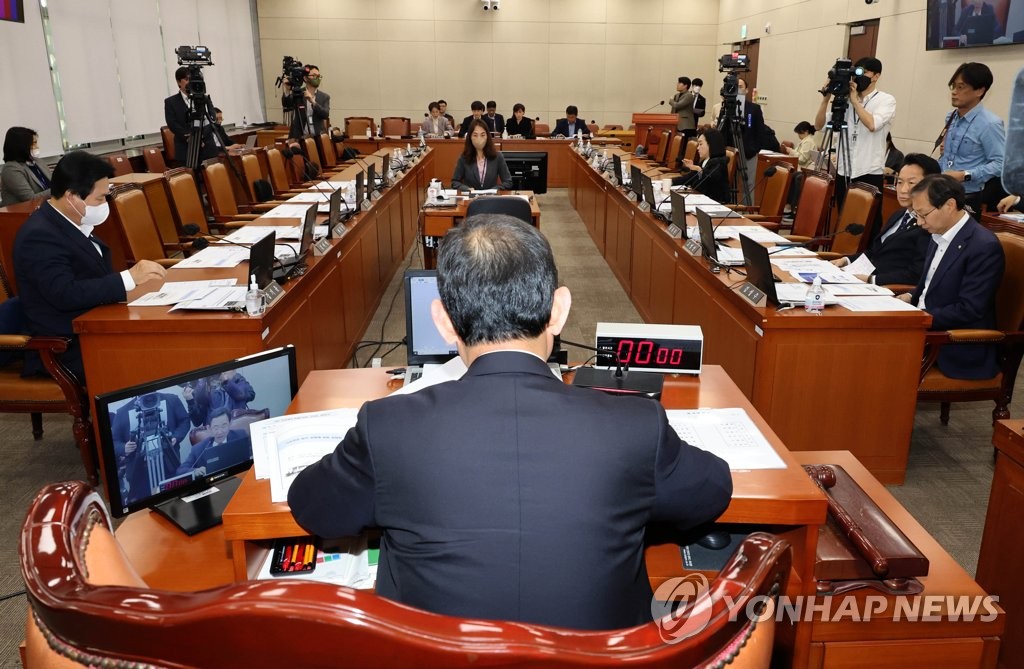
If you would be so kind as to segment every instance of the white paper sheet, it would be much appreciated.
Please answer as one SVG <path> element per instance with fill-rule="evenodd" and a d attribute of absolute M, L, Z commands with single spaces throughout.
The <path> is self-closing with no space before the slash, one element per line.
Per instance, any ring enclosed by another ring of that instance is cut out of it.
<path fill-rule="evenodd" d="M 720 229 L 724 229 L 729 238 L 738 240 L 741 233 L 759 243 L 764 244 L 770 243 L 775 244 L 783 244 L 787 242 L 787 239 L 768 229 L 758 226 L 719 226 Z"/>
<path fill-rule="evenodd" d="M 226 245 L 212 245 L 206 248 L 176 264 L 173 269 L 218 268 L 227 268 L 234 267 L 249 258 L 249 249 Z"/>
<path fill-rule="evenodd" d="M 215 287 L 234 286 L 238 281 L 234 278 L 203 281 L 165 282 L 160 289 L 146 294 L 128 304 L 128 306 L 170 306 L 186 300 L 197 299 Z"/>
<path fill-rule="evenodd" d="M 424 367 L 424 374 L 419 379 L 392 392 L 391 395 L 409 394 L 436 384 L 461 378 L 467 370 L 466 366 L 461 357 L 457 356 L 442 365 L 430 365 Z"/>
<path fill-rule="evenodd" d="M 849 274 L 856 275 L 865 275 L 869 276 L 875 272 L 875 267 L 866 254 L 862 253 L 855 261 L 842 268 L 843 271 Z"/>
<path fill-rule="evenodd" d="M 785 464 L 743 409 L 739 408 L 720 409 L 666 410 L 669 422 L 680 438 L 691 445 L 712 453 L 723 459 L 729 464 L 730 470 L 775 469 L 786 468 Z"/>
<path fill-rule="evenodd" d="M 183 310 L 229 310 L 244 304 L 245 298 L 248 288 L 244 286 L 215 287 L 191 299 L 179 301 L 170 311 Z"/>
<path fill-rule="evenodd" d="M 308 204 L 282 204 L 261 215 L 265 218 L 292 218 L 303 219 L 308 208 Z"/>
<path fill-rule="evenodd" d="M 338 435 L 335 445 L 341 441 L 348 429 L 355 425 L 358 409 L 346 408 L 286 415 L 252 423 L 250 427 L 250 436 L 253 450 L 254 472 L 257 479 L 271 479 L 269 450 L 276 447 L 277 434 L 286 434 L 290 430 L 303 424 L 313 424 L 326 431 L 333 431 Z"/>
<path fill-rule="evenodd" d="M 869 311 L 919 311 L 919 308 L 894 297 L 882 296 L 873 297 L 867 296 L 862 297 L 845 297 L 839 300 L 839 304 L 849 310 L 858 312 Z"/>
<path fill-rule="evenodd" d="M 330 200 L 330 193 L 321 191 L 314 190 L 296 194 L 286 201 L 290 203 L 303 203 L 326 202 Z"/>
<path fill-rule="evenodd" d="M 851 283 L 830 285 L 829 289 L 832 294 L 838 296 L 890 296 L 894 295 L 893 291 L 883 286 L 861 282 L 857 283 Z"/>
<path fill-rule="evenodd" d="M 333 452 L 349 428 L 355 424 L 356 410 L 350 410 L 353 417 L 350 425 L 339 422 L 303 421 L 292 424 L 286 429 L 276 431 L 274 438 L 277 447 L 267 449 L 269 465 L 272 502 L 285 502 L 291 484 L 302 470 Z"/>
<path fill-rule="evenodd" d="M 798 283 L 776 283 L 775 285 L 777 296 L 780 302 L 800 305 L 804 304 L 808 288 L 806 284 Z M 838 304 L 837 298 L 830 292 L 832 286 L 826 287 L 823 286 L 822 291 L 823 301 L 825 305 L 833 305 Z"/>

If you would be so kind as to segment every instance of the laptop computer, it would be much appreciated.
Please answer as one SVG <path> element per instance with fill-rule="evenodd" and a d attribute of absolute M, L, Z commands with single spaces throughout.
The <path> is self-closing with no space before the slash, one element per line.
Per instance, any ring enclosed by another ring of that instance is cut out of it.
<path fill-rule="evenodd" d="M 258 137 L 255 133 L 247 137 L 246 142 L 246 146 L 248 149 L 252 149 L 256 147 L 256 144 Z"/>
<path fill-rule="evenodd" d="M 700 207 L 696 207 L 695 212 L 701 245 L 705 256 L 714 264 L 728 266 L 740 266 L 744 264 L 744 255 L 740 249 L 718 245 L 714 238 L 714 226 L 712 222 L 712 217 Z"/>
<path fill-rule="evenodd" d="M 652 178 L 645 174 L 641 174 L 642 186 L 644 194 L 644 200 L 650 204 L 652 214 L 664 220 L 668 220 L 666 213 L 671 205 L 670 197 L 666 196 L 661 199 L 657 198 L 654 192 Z"/>
<path fill-rule="evenodd" d="M 782 283 L 773 273 L 768 249 L 764 246 L 746 235 L 740 234 L 739 236 L 747 274 L 747 281 L 752 284 L 764 293 L 769 303 L 779 306 L 791 306 L 802 305 L 807 289 L 807 285 L 802 283 Z M 824 286 L 823 291 L 824 304 L 829 305 L 837 304 L 836 298 Z"/>
<path fill-rule="evenodd" d="M 425 366 L 443 364 L 459 354 L 456 347 L 447 343 L 438 331 L 431 316 L 431 302 L 439 298 L 436 270 L 407 270 L 403 277 L 405 299 L 407 364 L 404 384 L 412 383 L 421 377 Z"/>
<path fill-rule="evenodd" d="M 284 255 L 279 258 L 280 265 L 274 268 L 273 277 L 276 280 L 286 279 L 293 274 L 302 274 L 305 270 L 305 257 L 313 241 L 318 205 L 312 204 L 307 209 L 303 224 L 299 247 L 296 253 L 293 246 L 287 245 L 292 252 Z"/>

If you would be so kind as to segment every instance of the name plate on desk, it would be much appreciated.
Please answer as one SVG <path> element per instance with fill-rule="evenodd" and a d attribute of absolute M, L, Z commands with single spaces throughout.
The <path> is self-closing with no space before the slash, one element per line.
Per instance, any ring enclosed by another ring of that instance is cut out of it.
<path fill-rule="evenodd" d="M 318 257 L 324 255 L 329 252 L 332 246 L 330 240 L 326 238 L 323 238 L 316 242 L 313 248 L 314 256 Z"/>
<path fill-rule="evenodd" d="M 635 193 L 631 191 L 630 190 L 627 194 L 627 199 L 632 202 L 634 202 L 638 199 Z"/>
<path fill-rule="evenodd" d="M 698 256 L 702 255 L 703 251 L 700 243 L 695 240 L 689 239 L 684 243 L 684 248 L 689 254 L 694 256 Z"/>
<path fill-rule="evenodd" d="M 381 197 L 381 195 L 379 191 L 375 190 L 371 192 L 369 199 L 375 201 Z"/>
<path fill-rule="evenodd" d="M 683 234 L 681 229 L 674 224 L 670 223 L 667 227 L 667 231 L 670 236 L 675 239 L 681 239 Z M 693 240 L 687 240 L 688 245 Z M 698 251 L 699 249 L 699 243 L 698 246 Z"/>
<path fill-rule="evenodd" d="M 749 282 L 744 282 L 740 287 L 738 292 L 745 298 L 755 306 L 762 307 L 766 306 L 767 302 L 765 293 Z"/>
<path fill-rule="evenodd" d="M 262 289 L 265 303 L 265 307 L 269 307 L 271 305 L 279 298 L 283 295 L 284 291 L 280 284 L 276 283 L 275 281 L 271 281 L 266 287 Z"/>
<path fill-rule="evenodd" d="M 648 214 L 651 210 L 650 204 L 645 201 L 639 204 L 638 207 L 639 210 L 644 212 L 648 212 Z"/>
<path fill-rule="evenodd" d="M 345 224 L 339 221 L 332 229 L 332 237 L 336 239 L 344 235 L 347 231 Z"/>
<path fill-rule="evenodd" d="M 361 205 L 361 209 L 363 210 L 367 210 L 371 208 L 372 207 L 372 203 L 370 198 L 365 198 L 367 199 L 364 199 Z"/>

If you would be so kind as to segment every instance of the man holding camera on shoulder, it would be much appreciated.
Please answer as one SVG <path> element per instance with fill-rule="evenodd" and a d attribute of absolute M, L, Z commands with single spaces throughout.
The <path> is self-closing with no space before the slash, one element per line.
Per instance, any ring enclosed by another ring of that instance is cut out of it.
<path fill-rule="evenodd" d="M 845 146 L 841 146 L 838 158 L 838 173 L 842 177 L 836 180 L 836 196 L 840 211 L 844 202 L 849 181 L 858 181 L 882 189 L 886 152 L 886 137 L 890 130 L 896 111 L 896 99 L 890 94 L 877 90 L 877 83 L 882 70 L 882 63 L 874 57 L 864 57 L 857 61 L 849 78 L 849 101 L 846 107 L 845 121 L 849 142 L 849 154 L 847 159 Z M 832 72 L 830 79 L 820 91 L 823 97 L 815 120 L 815 128 L 821 130 L 826 124 L 826 114 L 834 93 Z M 832 145 L 839 146 L 837 137 Z"/>
<path fill-rule="evenodd" d="M 282 105 L 285 112 L 293 111 L 289 138 L 298 138 L 309 135 L 314 136 L 327 132 L 330 110 L 330 96 L 319 88 L 322 78 L 318 66 L 310 64 L 304 67 L 302 96 L 295 95 L 288 77 L 284 77 L 282 82 L 284 90 L 282 97 Z"/>

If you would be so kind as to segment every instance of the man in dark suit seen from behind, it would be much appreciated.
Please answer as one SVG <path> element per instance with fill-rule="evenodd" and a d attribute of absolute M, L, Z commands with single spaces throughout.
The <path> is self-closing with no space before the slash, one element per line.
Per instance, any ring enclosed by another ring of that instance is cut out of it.
<path fill-rule="evenodd" d="M 502 134 L 505 129 L 505 121 L 504 116 L 496 112 L 496 101 L 491 100 L 486 103 L 486 112 L 483 118 L 492 133 Z"/>
<path fill-rule="evenodd" d="M 876 269 L 869 274 L 857 274 L 863 280 L 882 285 L 893 284 L 907 284 L 916 285 L 921 277 L 925 255 L 930 243 L 930 235 L 917 225 L 911 203 L 911 190 L 928 175 L 942 173 L 938 161 L 924 154 L 907 154 L 899 170 L 895 186 L 900 209 L 892 214 L 879 233 L 874 236 L 867 250 L 862 254 L 857 254 L 832 261 L 836 266 L 845 267 L 858 260 L 864 254 Z"/>
<path fill-rule="evenodd" d="M 924 261 L 924 272 L 914 291 L 899 297 L 916 305 L 932 315 L 932 330 L 977 329 L 992 329 L 996 327 L 995 296 L 1003 275 L 1005 259 L 1001 245 L 993 233 L 982 226 L 965 210 L 966 195 L 962 184 L 948 174 L 927 176 L 911 190 L 912 206 L 917 218 L 917 224 L 931 234 L 932 240 Z M 990 379 L 998 373 L 997 351 L 992 344 L 957 344 L 941 347 L 936 363 L 941 372 L 949 377 L 963 379 Z"/>
<path fill-rule="evenodd" d="M 174 135 L 175 159 L 181 165 L 185 165 L 193 126 L 189 117 L 190 109 L 190 100 L 186 89 L 190 80 L 189 67 L 178 67 L 175 73 L 175 78 L 180 91 L 164 100 L 165 123 Z M 219 155 L 222 147 L 218 146 L 212 121 L 214 117 L 214 109 L 211 99 L 206 97 L 206 109 L 202 110 L 207 120 L 202 129 L 199 162 Z"/>
<path fill-rule="evenodd" d="M 545 362 L 572 304 L 568 288 L 560 287 L 550 245 L 537 229 L 509 216 L 481 214 L 452 229 L 441 243 L 437 265 L 439 297 L 432 305 L 432 318 L 442 336 L 457 347 L 469 370 L 461 379 L 363 404 L 357 423 L 334 452 L 299 474 L 289 490 L 289 507 L 303 529 L 324 537 L 350 536 L 374 525 L 383 531 L 376 588 L 379 595 L 440 614 L 591 629 L 623 628 L 651 621 L 651 592 L 643 554 L 646 526 L 657 522 L 687 528 L 713 520 L 728 506 L 732 479 L 726 462 L 681 441 L 668 423 L 661 403 L 571 386 L 554 377 Z"/>
<path fill-rule="evenodd" d="M 569 105 L 566 109 L 566 117 L 557 120 L 554 128 L 551 133 L 552 137 L 561 136 L 569 138 L 574 138 L 581 131 L 584 137 L 590 137 L 590 130 L 584 121 L 578 118 L 578 108 L 574 105 Z"/>
<path fill-rule="evenodd" d="M 72 320 L 99 305 L 124 301 L 128 292 L 141 284 L 166 277 L 166 270 L 154 261 L 141 260 L 128 270 L 118 272 L 112 267 L 110 248 L 92 234 L 93 229 L 105 221 L 109 212 L 106 196 L 114 168 L 106 161 L 83 151 L 72 151 L 65 155 L 54 168 L 51 183 L 51 196 L 23 224 L 15 237 L 13 256 L 16 279 L 29 333 L 33 335 L 61 336 L 72 339 L 67 351 L 58 357 L 84 383 L 84 368 L 80 349 L 72 327 Z M 39 357 L 29 352 L 22 371 L 24 376 L 46 374 Z"/>

